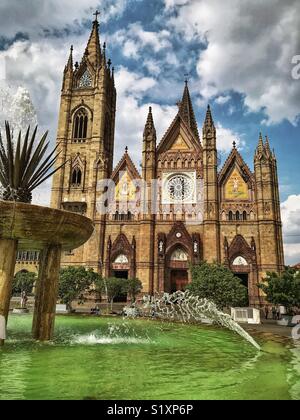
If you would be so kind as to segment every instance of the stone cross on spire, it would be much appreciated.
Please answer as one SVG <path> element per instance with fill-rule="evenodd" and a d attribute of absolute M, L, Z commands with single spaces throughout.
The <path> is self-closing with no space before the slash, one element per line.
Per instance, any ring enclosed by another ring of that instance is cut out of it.
<path fill-rule="evenodd" d="M 98 21 L 98 17 L 101 13 L 97 10 L 96 11 L 93 15 L 95 16 L 95 21 L 99 22 Z"/>

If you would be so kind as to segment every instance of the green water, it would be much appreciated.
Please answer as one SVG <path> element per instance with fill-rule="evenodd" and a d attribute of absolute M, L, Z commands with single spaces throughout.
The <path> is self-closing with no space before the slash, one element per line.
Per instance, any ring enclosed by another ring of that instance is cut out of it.
<path fill-rule="evenodd" d="M 56 324 L 56 336 L 53 344 L 40 344 L 30 340 L 31 317 L 11 316 L 9 322 L 9 339 L 0 353 L 0 399 L 182 399 L 300 399 L 300 349 L 289 349 L 285 345 L 270 338 L 265 339 L 257 338 L 263 350 L 260 354 L 241 338 L 228 331 L 206 327 L 169 324 L 152 321 L 124 321 L 120 319 L 108 319 L 85 317 L 58 317 Z"/>

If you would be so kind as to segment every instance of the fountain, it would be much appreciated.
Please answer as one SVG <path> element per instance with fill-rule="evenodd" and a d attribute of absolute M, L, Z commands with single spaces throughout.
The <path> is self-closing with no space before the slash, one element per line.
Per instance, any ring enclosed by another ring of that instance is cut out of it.
<path fill-rule="evenodd" d="M 93 224 L 91 220 L 81 215 L 65 211 L 32 205 L 32 192 L 56 172 L 61 166 L 50 172 L 60 153 L 56 147 L 47 157 L 46 152 L 50 143 L 46 143 L 47 132 L 35 147 L 37 126 L 30 139 L 30 127 L 22 140 L 21 130 L 16 142 L 12 130 L 6 121 L 6 142 L 0 136 L 0 183 L 2 187 L 0 194 L 0 225 L 0 346 L 4 344 L 6 337 L 5 325 L 8 318 L 12 287 L 12 283 L 15 269 L 17 249 L 41 251 L 39 265 L 39 274 L 36 289 L 35 307 L 33 325 L 33 335 L 36 340 L 46 341 L 52 339 L 54 328 L 55 311 L 61 256 L 61 251 L 75 249 L 83 245 L 91 236 L 94 230 Z"/>
<path fill-rule="evenodd" d="M 78 400 L 88 399 L 121 400 L 232 400 L 264 399 L 279 400 L 300 399 L 299 347 L 290 351 L 291 344 L 269 334 L 260 336 L 262 351 L 258 351 L 239 336 L 224 328 L 216 328 L 190 323 L 154 321 L 150 319 L 132 319 L 125 321 L 121 318 L 74 316 L 59 316 L 56 321 L 55 337 L 51 344 L 37 342 L 29 337 L 32 319 L 30 315 L 9 317 L 9 339 L 0 351 L 0 399 L 47 400 L 65 399 Z"/>
<path fill-rule="evenodd" d="M 165 293 L 161 296 L 149 297 L 144 297 L 144 307 L 148 312 L 147 316 L 156 316 L 162 319 L 172 321 L 178 321 L 184 323 L 194 323 L 215 324 L 228 329 L 238 334 L 260 351 L 260 347 L 256 342 L 243 328 L 228 315 L 218 310 L 217 306 L 212 302 L 206 299 L 202 299 L 197 296 L 193 295 L 188 291 L 178 291 L 172 294 Z M 125 311 L 129 317 L 136 312 L 133 310 L 131 311 Z"/>
<path fill-rule="evenodd" d="M 292 350 L 292 358 L 288 348 L 269 337 L 262 341 L 263 352 L 258 352 L 237 336 L 228 333 L 227 329 L 236 332 L 258 349 L 258 343 L 227 315 L 219 311 L 213 303 L 178 291 L 173 295 L 165 295 L 145 300 L 145 315 L 178 322 L 171 323 L 155 322 L 143 319 L 135 319 L 127 323 L 120 319 L 66 316 L 58 317 L 55 338 L 51 345 L 43 344 L 29 338 L 32 322 L 31 315 L 9 317 L 9 338 L 6 346 L 0 349 L 0 399 L 133 399 L 228 399 L 300 399 L 299 347 Z M 42 250 L 33 327 L 33 338 L 40 340 L 49 340 L 53 335 L 56 292 L 61 251 L 82 245 L 94 231 L 90 220 L 75 214 L 15 201 L 0 201 L 0 345 L 4 343 L 8 310 L 17 248 Z M 0 89 L 2 105 L 1 115 L 13 122 L 14 131 L 36 125 L 36 115 L 28 94 L 23 88 L 15 91 L 11 88 Z M 209 322 L 225 327 L 217 330 L 192 324 Z M 137 317 L 136 308 L 128 308 L 128 317 Z M 0 195 L 5 191 L 0 182 Z"/>
<path fill-rule="evenodd" d="M 74 213 L 23 203 L 0 201 L 0 315 L 7 319 L 8 315 L 14 269 L 16 261 L 16 254 L 17 248 L 21 250 L 42 250 L 39 265 L 39 273 L 36 290 L 35 308 L 33 326 L 33 335 L 36 340 L 45 341 L 52 339 L 54 328 L 55 308 L 57 300 L 57 288 L 59 275 L 61 254 L 63 250 L 75 249 L 83 245 L 92 235 L 94 228 L 90 219 Z"/>
<path fill-rule="evenodd" d="M 25 87 L 21 86 L 16 86 L 8 85 L 5 81 L 0 81 L 0 115 L 1 113 L 0 127 L 1 131 L 5 128 L 3 124 L 5 120 L 9 120 L 14 131 L 17 132 L 22 131 L 26 131 L 27 127 L 30 126 L 35 127 L 38 123 L 37 118 L 37 114 L 31 99 L 29 91 Z"/>

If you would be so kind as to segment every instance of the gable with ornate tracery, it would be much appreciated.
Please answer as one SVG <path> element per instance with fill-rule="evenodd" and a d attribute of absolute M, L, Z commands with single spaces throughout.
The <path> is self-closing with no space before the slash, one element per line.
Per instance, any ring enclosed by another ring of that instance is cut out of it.
<path fill-rule="evenodd" d="M 131 244 L 126 235 L 121 233 L 115 240 L 112 244 L 111 237 L 109 237 L 107 248 L 106 274 L 106 275 L 111 276 L 114 270 L 127 270 L 130 277 L 135 277 L 136 265 L 136 241 L 134 236 Z"/>
<path fill-rule="evenodd" d="M 94 87 L 95 72 L 92 65 L 90 63 L 87 55 L 85 55 L 82 60 L 81 64 L 76 66 L 74 74 L 74 88 L 77 89 L 90 89 Z"/>
<path fill-rule="evenodd" d="M 219 175 L 218 179 L 220 195 L 220 221 L 230 221 L 239 222 L 255 220 L 257 211 L 256 209 L 255 196 L 255 183 L 254 176 L 234 145 L 234 148 L 226 161 Z"/>
<path fill-rule="evenodd" d="M 79 152 L 76 156 L 71 158 L 70 161 L 69 187 L 69 191 L 76 189 L 81 189 L 83 192 L 85 188 L 86 170 L 86 158 L 81 156 Z"/>
<path fill-rule="evenodd" d="M 142 182 L 141 177 L 129 155 L 127 148 L 126 151 L 122 158 L 116 167 L 112 175 L 112 184 L 113 190 L 109 202 L 108 212 L 112 220 L 117 221 L 132 221 L 140 214 L 141 208 L 141 204 Z"/>
<path fill-rule="evenodd" d="M 245 238 L 241 235 L 237 235 L 233 240 L 229 246 L 227 239 L 225 237 L 225 258 L 231 268 L 235 268 L 239 266 L 250 267 L 251 264 L 256 264 L 257 260 L 256 250 L 256 246 L 254 238 L 251 239 L 251 244 L 248 244 Z"/>
<path fill-rule="evenodd" d="M 159 178 L 164 170 L 180 170 L 184 169 L 197 171 L 197 176 L 203 176 L 202 153 L 202 147 L 200 142 L 194 135 L 179 114 L 178 114 L 171 126 L 163 138 L 157 150 L 157 169 Z"/>

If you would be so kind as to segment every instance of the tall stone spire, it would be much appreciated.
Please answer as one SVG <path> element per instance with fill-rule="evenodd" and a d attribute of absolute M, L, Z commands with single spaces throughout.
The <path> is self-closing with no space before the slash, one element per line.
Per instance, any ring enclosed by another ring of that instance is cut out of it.
<path fill-rule="evenodd" d="M 265 146 L 265 150 L 268 157 L 272 156 L 272 153 L 269 140 L 268 136 L 266 136 Z"/>
<path fill-rule="evenodd" d="M 208 128 L 212 128 L 216 127 L 214 125 L 214 121 L 212 116 L 211 109 L 210 105 L 208 105 L 206 115 L 204 125 L 204 129 L 205 127 Z"/>
<path fill-rule="evenodd" d="M 179 106 L 179 113 L 182 118 L 187 124 L 190 128 L 194 135 L 196 139 L 200 141 L 199 133 L 194 111 L 191 99 L 188 85 L 188 81 L 186 81 L 182 99 Z"/>
<path fill-rule="evenodd" d="M 100 66 L 101 64 L 101 48 L 100 43 L 99 28 L 99 24 L 97 16 L 98 16 L 99 12 L 96 12 L 96 19 L 94 20 L 91 34 L 85 51 L 85 55 L 88 59 L 91 64 L 96 68 Z"/>
<path fill-rule="evenodd" d="M 214 260 L 221 262 L 220 247 L 216 244 L 220 244 L 219 217 L 219 200 L 218 196 L 219 192 L 218 187 L 218 163 L 217 144 L 216 131 L 210 106 L 208 104 L 205 120 L 203 126 L 203 136 L 202 140 L 203 146 L 203 174 L 204 182 L 204 243 L 206 244 L 203 256 L 203 260 L 210 262 Z"/>
<path fill-rule="evenodd" d="M 214 150 L 216 149 L 216 130 L 210 106 L 209 104 L 208 106 L 204 123 L 203 128 L 203 146 L 206 148 Z"/>
<path fill-rule="evenodd" d="M 67 64 L 66 65 L 64 70 L 63 81 L 62 90 L 64 91 L 68 91 L 72 89 L 74 72 L 73 61 L 73 46 L 71 46 L 70 51 L 70 53 Z"/>
<path fill-rule="evenodd" d="M 150 106 L 147 120 L 145 126 L 143 137 L 143 161 L 142 165 L 143 175 L 143 179 L 148 182 L 155 178 L 156 156 L 156 144 L 157 140 L 156 131 L 153 118 L 152 109 Z"/>
<path fill-rule="evenodd" d="M 149 107 L 149 110 L 147 120 L 145 125 L 144 134 L 144 138 L 147 142 L 147 138 L 155 138 L 156 141 L 156 130 L 154 124 L 153 116 L 152 111 L 152 107 Z"/>
<path fill-rule="evenodd" d="M 262 133 L 260 133 L 258 146 L 257 148 L 257 152 L 259 153 L 263 153 L 264 149 L 264 145 L 263 140 Z"/>
<path fill-rule="evenodd" d="M 73 44 L 70 49 L 70 53 L 68 61 L 66 68 L 66 70 L 69 70 L 73 72 Z"/>

